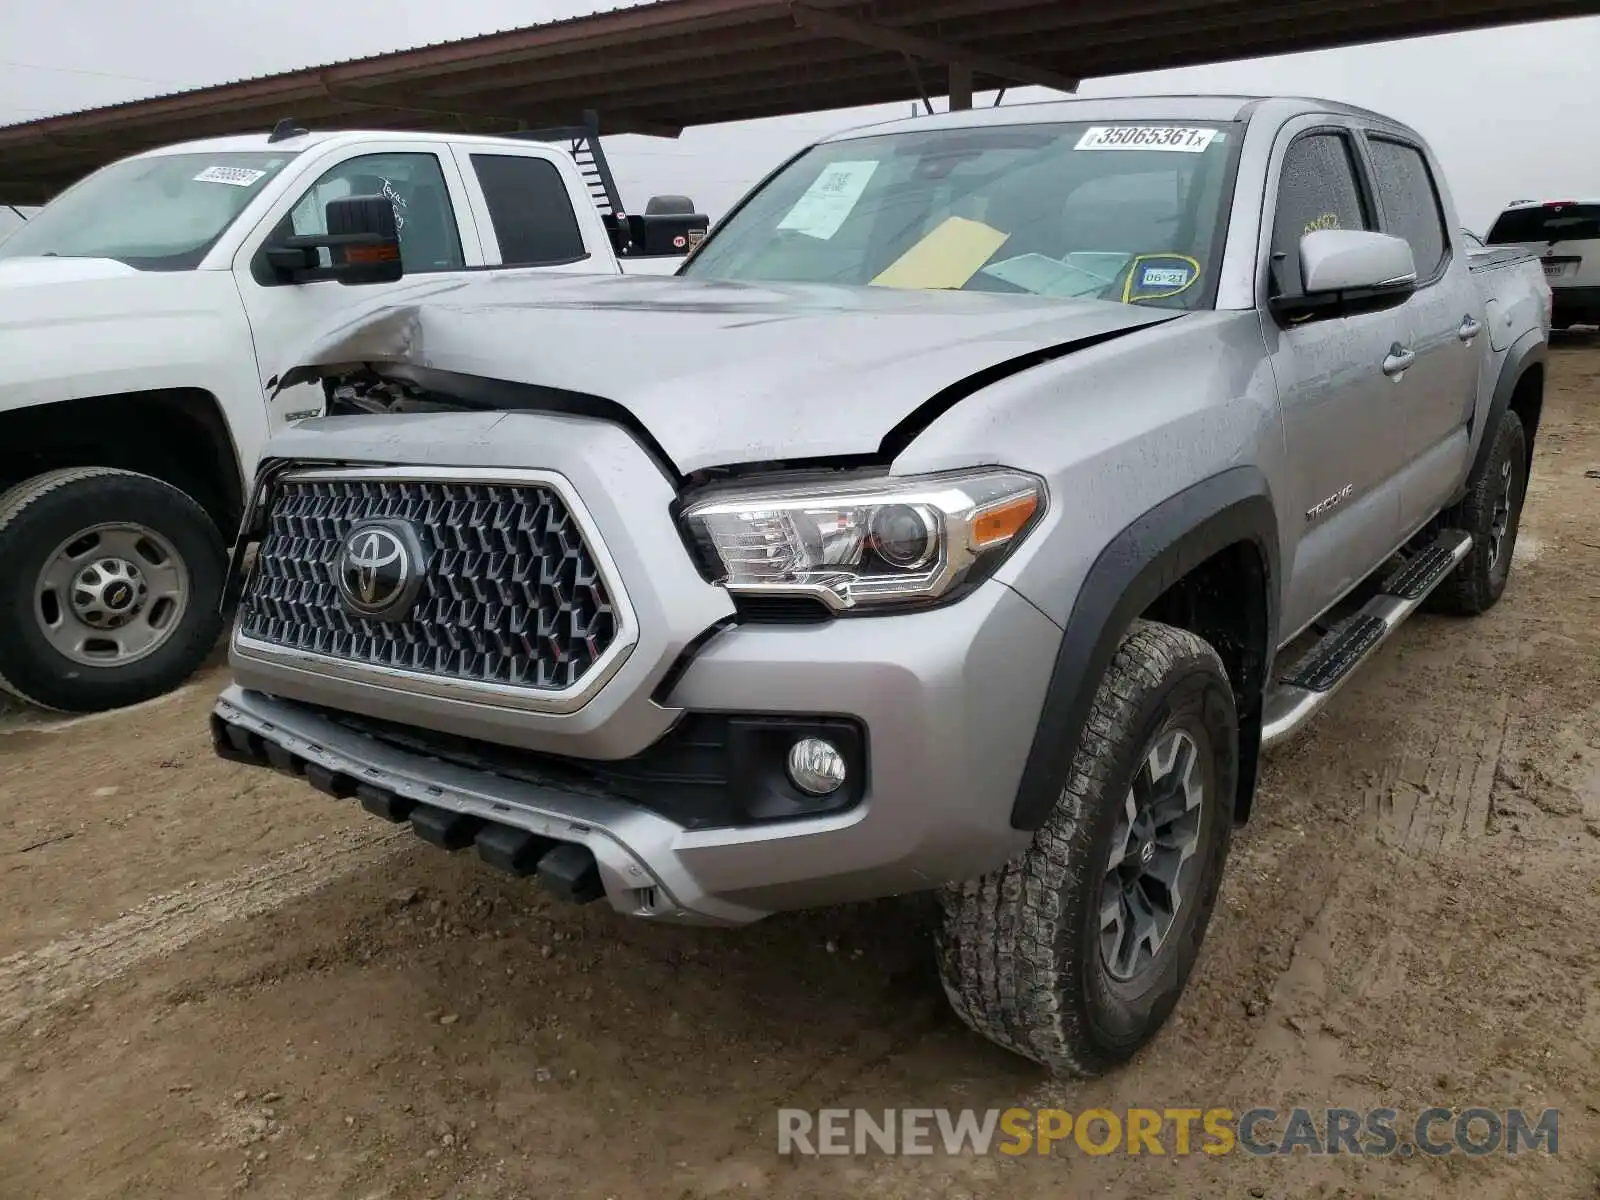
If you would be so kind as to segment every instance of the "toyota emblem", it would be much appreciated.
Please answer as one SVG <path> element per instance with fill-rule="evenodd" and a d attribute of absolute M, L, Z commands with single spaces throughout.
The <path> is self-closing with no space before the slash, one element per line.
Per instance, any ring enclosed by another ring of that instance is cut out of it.
<path fill-rule="evenodd" d="M 395 621 L 407 615 L 422 581 L 423 556 L 416 533 L 408 523 L 398 521 L 360 522 L 345 536 L 334 565 L 334 578 L 342 600 L 357 615 Z"/>

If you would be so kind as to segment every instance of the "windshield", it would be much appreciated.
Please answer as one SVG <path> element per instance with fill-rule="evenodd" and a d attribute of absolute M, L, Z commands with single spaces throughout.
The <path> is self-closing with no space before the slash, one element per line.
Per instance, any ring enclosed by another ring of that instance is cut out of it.
<path fill-rule="evenodd" d="M 1540 206 L 1511 209 L 1502 213 L 1490 231 L 1488 241 L 1492 244 L 1556 243 L 1560 241 L 1600 240 L 1600 205 L 1576 203 L 1553 203 Z"/>
<path fill-rule="evenodd" d="M 0 243 L 0 259 L 33 256 L 90 257 L 115 259 L 142 270 L 192 270 L 257 193 L 294 157 L 294 152 L 166 154 L 125 160 L 99 170 L 60 195 Z"/>
<path fill-rule="evenodd" d="M 1005 125 L 890 134 L 819 145 L 798 158 L 746 201 L 684 267 L 685 277 L 752 282 L 806 282 L 1023 293 L 1192 308 L 1210 305 L 1232 160 L 1240 138 L 1237 125 L 1101 124 Z"/>

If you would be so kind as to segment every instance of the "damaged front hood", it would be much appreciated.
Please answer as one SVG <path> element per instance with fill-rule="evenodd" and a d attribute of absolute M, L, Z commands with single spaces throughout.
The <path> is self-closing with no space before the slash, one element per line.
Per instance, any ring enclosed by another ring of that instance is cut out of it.
<path fill-rule="evenodd" d="M 752 285 L 641 277 L 542 276 L 444 284 L 372 307 L 354 316 L 299 359 L 302 366 L 284 375 L 284 385 L 364 363 L 383 373 L 445 372 L 532 386 L 526 407 L 537 407 L 541 389 L 611 402 L 631 412 L 683 474 L 714 466 L 866 454 L 878 451 L 886 435 L 934 398 L 1008 364 L 1172 319 L 1175 312 L 1102 302 L 957 292 L 924 292 L 822 285 Z"/>

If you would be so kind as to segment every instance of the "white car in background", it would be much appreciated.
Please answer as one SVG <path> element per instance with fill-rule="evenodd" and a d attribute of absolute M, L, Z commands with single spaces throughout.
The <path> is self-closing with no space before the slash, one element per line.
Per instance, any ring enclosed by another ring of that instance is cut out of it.
<path fill-rule="evenodd" d="M 1489 245 L 1524 245 L 1538 254 L 1553 295 L 1552 328 L 1562 331 L 1576 324 L 1600 326 L 1600 200 L 1563 200 L 1555 201 L 1517 201 L 1502 211 L 1487 235 Z"/>

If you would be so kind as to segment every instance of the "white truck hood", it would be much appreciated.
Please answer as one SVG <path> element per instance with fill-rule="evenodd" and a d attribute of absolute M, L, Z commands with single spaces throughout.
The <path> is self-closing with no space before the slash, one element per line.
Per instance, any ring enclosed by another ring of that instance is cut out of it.
<path fill-rule="evenodd" d="M 5 291 L 36 286 L 124 278 L 141 274 L 133 268 L 112 259 L 47 256 L 0 259 L 0 289 Z"/>
<path fill-rule="evenodd" d="M 874 453 L 893 428 L 949 388 L 980 385 L 986 373 L 1173 319 L 1178 312 L 1103 302 L 961 292 L 930 292 L 820 285 L 752 285 L 641 277 L 546 276 L 439 285 L 357 314 L 304 354 L 283 379 L 285 385 L 363 364 L 396 376 L 434 371 L 527 387 L 527 404 L 510 397 L 504 407 L 538 407 L 540 391 L 622 406 L 648 431 L 681 473 L 740 463 Z"/>
<path fill-rule="evenodd" d="M 14 333 L 68 324 L 83 324 L 111 319 L 138 320 L 209 313 L 232 292 L 231 305 L 238 306 L 237 290 L 229 273 L 204 271 L 162 272 L 141 271 L 110 259 L 55 257 L 0 258 L 0 333 Z"/>

